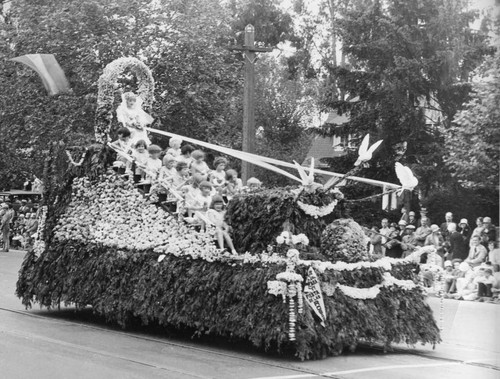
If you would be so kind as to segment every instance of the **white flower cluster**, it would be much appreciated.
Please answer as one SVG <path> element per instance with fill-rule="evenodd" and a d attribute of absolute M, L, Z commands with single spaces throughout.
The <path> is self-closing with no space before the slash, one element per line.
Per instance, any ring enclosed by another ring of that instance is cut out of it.
<path fill-rule="evenodd" d="M 386 287 L 392 286 L 396 286 L 404 289 L 409 290 L 413 289 L 418 286 L 413 281 L 409 280 L 400 280 L 395 278 L 389 273 L 384 273 L 383 277 L 383 281 L 382 285 Z"/>
<path fill-rule="evenodd" d="M 343 292 L 347 296 L 356 299 L 375 299 L 380 292 L 381 285 L 376 285 L 372 287 L 368 288 L 358 288 L 341 285 L 337 283 L 337 288 Z"/>
<path fill-rule="evenodd" d="M 305 234 L 301 233 L 297 235 L 293 235 L 289 232 L 287 231 L 283 231 L 276 239 L 277 244 L 280 245 L 284 244 L 291 245 L 291 244 L 296 245 L 301 244 L 305 246 L 309 245 L 309 240 L 307 236 Z"/>
<path fill-rule="evenodd" d="M 247 252 L 241 256 L 243 263 L 248 264 L 262 263 L 263 265 L 270 264 L 283 264 L 287 262 L 287 259 L 282 257 L 277 254 L 272 254 L 270 255 L 266 253 L 261 254 L 260 256 L 256 255 L 253 255 L 248 252 Z"/>
<path fill-rule="evenodd" d="M 48 210 L 48 206 L 42 206 L 36 236 L 33 249 L 37 258 L 45 251 L 46 247 L 45 238 L 44 233 L 47 215 Z"/>
<path fill-rule="evenodd" d="M 304 279 L 301 275 L 294 272 L 285 271 L 277 274 L 276 278 L 281 281 L 289 283 L 296 282 L 303 282 Z"/>
<path fill-rule="evenodd" d="M 302 260 L 298 263 L 307 266 L 313 266 L 313 268 L 322 273 L 327 270 L 342 271 L 350 271 L 357 270 L 363 268 L 381 268 L 386 271 L 390 271 L 392 267 L 392 264 L 402 262 L 399 260 L 387 257 L 385 257 L 374 262 L 364 262 L 351 263 L 339 262 L 335 263 L 318 261 L 310 261 Z"/>
<path fill-rule="evenodd" d="M 272 281 L 268 281 L 267 283 L 268 293 L 272 295 L 278 296 L 282 296 L 284 300 L 285 299 L 287 295 L 287 283 L 284 282 L 279 280 L 276 280 Z"/>
<path fill-rule="evenodd" d="M 193 257 L 204 257 L 211 261 L 216 256 L 223 254 L 213 244 L 213 233 L 208 232 L 202 233 L 197 232 L 177 220 L 162 209 L 150 204 L 132 184 L 124 181 L 112 174 L 104 178 L 97 184 L 90 182 L 88 178 L 74 179 L 72 200 L 55 229 L 55 239 L 60 240 L 76 240 L 95 243 L 101 243 L 107 246 L 126 249 L 144 250 L 154 248 L 159 252 L 164 252 L 169 254 L 180 255 L 187 253 Z"/>
<path fill-rule="evenodd" d="M 332 213 L 336 206 L 338 202 L 337 198 L 330 203 L 330 204 L 323 206 L 320 207 L 309 204 L 304 203 L 300 201 L 297 201 L 298 206 L 308 215 L 314 217 L 314 218 L 323 217 Z"/>

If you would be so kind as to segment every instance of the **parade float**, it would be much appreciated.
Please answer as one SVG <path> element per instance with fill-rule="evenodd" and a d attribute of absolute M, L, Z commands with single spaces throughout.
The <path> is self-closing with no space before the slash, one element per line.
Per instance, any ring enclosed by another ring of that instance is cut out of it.
<path fill-rule="evenodd" d="M 94 312 L 123 327 L 139 320 L 143 325 L 152 324 L 188 330 L 195 336 L 212 335 L 235 341 L 247 340 L 260 350 L 295 356 L 301 359 L 317 359 L 355 349 L 361 343 L 378 343 L 388 347 L 394 343 L 435 345 L 440 342 L 439 330 L 417 279 L 418 264 L 412 259 L 377 258 L 368 255 L 364 231 L 354 220 L 343 218 L 342 209 L 343 195 L 336 185 L 351 174 L 333 178 L 323 186 L 314 182 L 314 166 L 309 169 L 296 165 L 298 186 L 244 192 L 230 199 L 226 216 L 233 229 L 233 239 L 239 254 L 235 255 L 218 248 L 211 228 L 201 231 L 180 218 L 155 199 L 146 197 L 134 184 L 111 169 L 117 153 L 108 145 L 117 77 L 126 68 L 138 77 L 138 93 L 142 96 L 146 111 L 153 101 L 154 82 L 148 68 L 134 58 L 122 58 L 108 65 L 100 79 L 95 144 L 64 152 L 64 146 L 54 144 L 46 163 L 44 200 L 34 249 L 28 251 L 19 274 L 17 293 L 27 308 L 36 303 L 48 308 L 70 303 L 78 308 L 91 306 Z M 274 160 L 211 145 L 221 152 L 270 168 Z M 363 149 L 371 156 L 365 141 Z M 370 159 L 360 154 L 361 162 Z M 400 185 L 391 190 L 404 190 Z"/>

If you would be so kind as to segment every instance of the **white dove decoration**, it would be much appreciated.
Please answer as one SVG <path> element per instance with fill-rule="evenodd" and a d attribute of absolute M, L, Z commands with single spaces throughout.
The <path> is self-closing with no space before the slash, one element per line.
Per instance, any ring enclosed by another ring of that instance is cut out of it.
<path fill-rule="evenodd" d="M 369 134 L 367 134 L 364 138 L 358 150 L 358 158 L 354 165 L 358 167 L 361 163 L 369 161 L 372 157 L 373 153 L 383 141 L 384 140 L 380 140 L 375 143 L 370 147 L 369 146 Z"/>
<path fill-rule="evenodd" d="M 395 168 L 396 174 L 398 178 L 401 183 L 402 187 L 399 191 L 401 194 L 405 190 L 413 190 L 418 184 L 418 180 L 413 174 L 409 167 L 405 166 L 398 162 L 395 162 Z"/>
<path fill-rule="evenodd" d="M 314 158 L 311 158 L 311 163 L 309 171 L 309 174 L 307 174 L 304 168 L 299 164 L 295 161 L 294 162 L 300 176 L 302 186 L 310 186 L 314 184 Z"/>

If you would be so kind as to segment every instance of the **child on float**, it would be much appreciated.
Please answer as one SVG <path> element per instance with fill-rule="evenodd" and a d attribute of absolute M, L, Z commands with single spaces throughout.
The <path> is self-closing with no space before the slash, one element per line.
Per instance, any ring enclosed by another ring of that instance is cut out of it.
<path fill-rule="evenodd" d="M 122 95 L 122 101 L 117 110 L 117 119 L 124 127 L 128 128 L 131 134 L 131 141 L 134 145 L 138 140 L 144 140 L 148 146 L 151 142 L 148 136 L 147 131 L 143 128 L 145 127 L 153 122 L 153 118 L 141 108 L 143 100 L 132 92 L 127 92 Z"/>
<path fill-rule="evenodd" d="M 231 198 L 242 190 L 243 186 L 242 180 L 238 177 L 238 175 L 237 171 L 233 169 L 230 169 L 226 171 L 226 186 L 225 191 L 224 191 L 228 199 L 232 199 Z"/>
<path fill-rule="evenodd" d="M 143 168 L 146 167 L 149 157 L 150 156 L 147 150 L 147 146 L 145 140 L 138 140 L 133 147 L 132 156 L 135 160 L 135 169 L 133 173 L 134 177 L 134 183 L 145 179 L 146 173 Z M 127 171 L 132 172 L 132 167 L 130 162 L 127 167 Z"/>
<path fill-rule="evenodd" d="M 175 167 L 176 163 L 175 157 L 167 153 L 164 157 L 162 161 L 162 167 L 161 167 L 159 175 L 158 180 L 162 182 L 172 183 L 175 175 L 177 171 Z"/>
<path fill-rule="evenodd" d="M 159 159 L 162 149 L 157 145 L 152 144 L 147 149 L 149 156 L 146 163 L 145 167 L 146 175 L 146 182 L 152 183 L 157 180 L 160 170 L 162 166 L 162 162 L 160 158 Z"/>
<path fill-rule="evenodd" d="M 169 147 L 166 152 L 167 155 L 170 155 L 176 159 L 180 156 L 181 156 L 181 147 L 182 141 L 180 138 L 176 137 L 172 137 L 169 141 Z"/>
<path fill-rule="evenodd" d="M 181 154 L 177 157 L 176 158 L 177 162 L 185 162 L 188 168 L 190 167 L 193 160 L 191 156 L 192 152 L 195 150 L 193 146 L 189 144 L 187 144 L 181 147 Z"/>
<path fill-rule="evenodd" d="M 229 234 L 230 227 L 228 225 L 225 221 L 225 216 L 224 203 L 223 199 L 220 195 L 216 195 L 212 198 L 212 202 L 210 208 L 206 213 L 206 218 L 215 226 L 215 230 L 216 236 L 220 249 L 224 249 L 224 241 L 225 241 L 232 254 L 238 254 L 234 247 L 231 237 Z"/>
<path fill-rule="evenodd" d="M 262 183 L 260 180 L 254 177 L 252 177 L 247 180 L 247 187 L 249 191 L 257 191 L 261 189 Z"/>
<path fill-rule="evenodd" d="M 191 216 L 193 213 L 198 211 L 204 214 L 209 208 L 212 201 L 212 192 L 213 188 L 210 182 L 203 180 L 199 185 L 199 191 L 194 198 L 192 198 L 190 204 L 186 198 L 186 204 L 188 211 L 188 216 Z"/>
<path fill-rule="evenodd" d="M 195 210 L 200 210 L 203 205 L 199 200 L 201 195 L 200 184 L 205 180 L 200 174 L 196 174 L 191 176 L 190 183 L 186 183 L 180 190 L 183 194 L 186 205 L 188 211 L 188 215 L 190 218 Z"/>
<path fill-rule="evenodd" d="M 174 176 L 173 177 L 172 185 L 175 190 L 179 190 L 189 182 L 190 178 L 189 170 L 188 166 L 186 162 L 177 162 L 176 166 L 176 172 Z"/>
<path fill-rule="evenodd" d="M 226 174 L 225 169 L 227 165 L 227 159 L 223 157 L 217 157 L 214 161 L 213 165 L 216 169 L 210 172 L 210 181 L 216 190 L 220 191 L 226 182 Z"/>
<path fill-rule="evenodd" d="M 118 139 L 112 142 L 111 145 L 122 152 L 126 154 L 132 154 L 133 148 L 130 137 L 130 130 L 124 127 L 120 127 L 117 132 Z M 130 168 L 130 162 L 126 158 L 119 154 L 117 154 L 116 162 L 121 162 L 122 167 Z"/>
<path fill-rule="evenodd" d="M 209 167 L 205 161 L 205 153 L 200 150 L 196 150 L 191 153 L 191 158 L 192 156 L 193 160 L 190 167 L 191 173 L 192 175 L 199 174 L 203 176 L 205 181 L 206 180 L 207 180 L 210 172 L 210 168 Z"/>

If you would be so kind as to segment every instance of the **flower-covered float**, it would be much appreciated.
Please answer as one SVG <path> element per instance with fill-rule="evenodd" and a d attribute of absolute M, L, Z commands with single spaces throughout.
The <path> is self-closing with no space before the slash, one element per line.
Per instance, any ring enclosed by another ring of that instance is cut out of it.
<path fill-rule="evenodd" d="M 435 344 L 440 342 L 439 331 L 422 289 L 417 283 L 417 265 L 412 257 L 402 260 L 387 258 L 375 260 L 368 255 L 362 229 L 353 221 L 342 217 L 342 193 L 334 186 L 343 178 L 336 178 L 323 186 L 314 183 L 313 172 L 298 166 L 301 186 L 240 193 L 228 203 L 227 218 L 233 229 L 233 239 L 239 254 L 234 255 L 220 249 L 215 242 L 212 227 L 201 232 L 143 194 L 133 183 L 111 170 L 115 152 L 105 144 L 109 130 L 104 115 L 109 113 L 109 107 L 98 105 L 96 133 L 98 143 L 85 148 L 81 161 L 63 170 L 61 160 L 63 147 L 54 145 L 46 165 L 44 203 L 35 247 L 27 253 L 19 275 L 17 294 L 27 307 L 38 302 L 41 306 L 55 307 L 63 303 L 84 307 L 91 306 L 94 312 L 125 327 L 137 318 L 144 324 L 152 323 L 191 330 L 194 335 L 211 334 L 234 340 L 247 340 L 259 349 L 294 355 L 301 359 L 317 359 L 355 349 L 359 343 L 380 343 Z M 136 60 L 131 59 L 134 69 L 145 70 Z M 234 155 L 245 160 L 247 152 Z M 263 166 L 272 164 L 262 160 Z"/>

